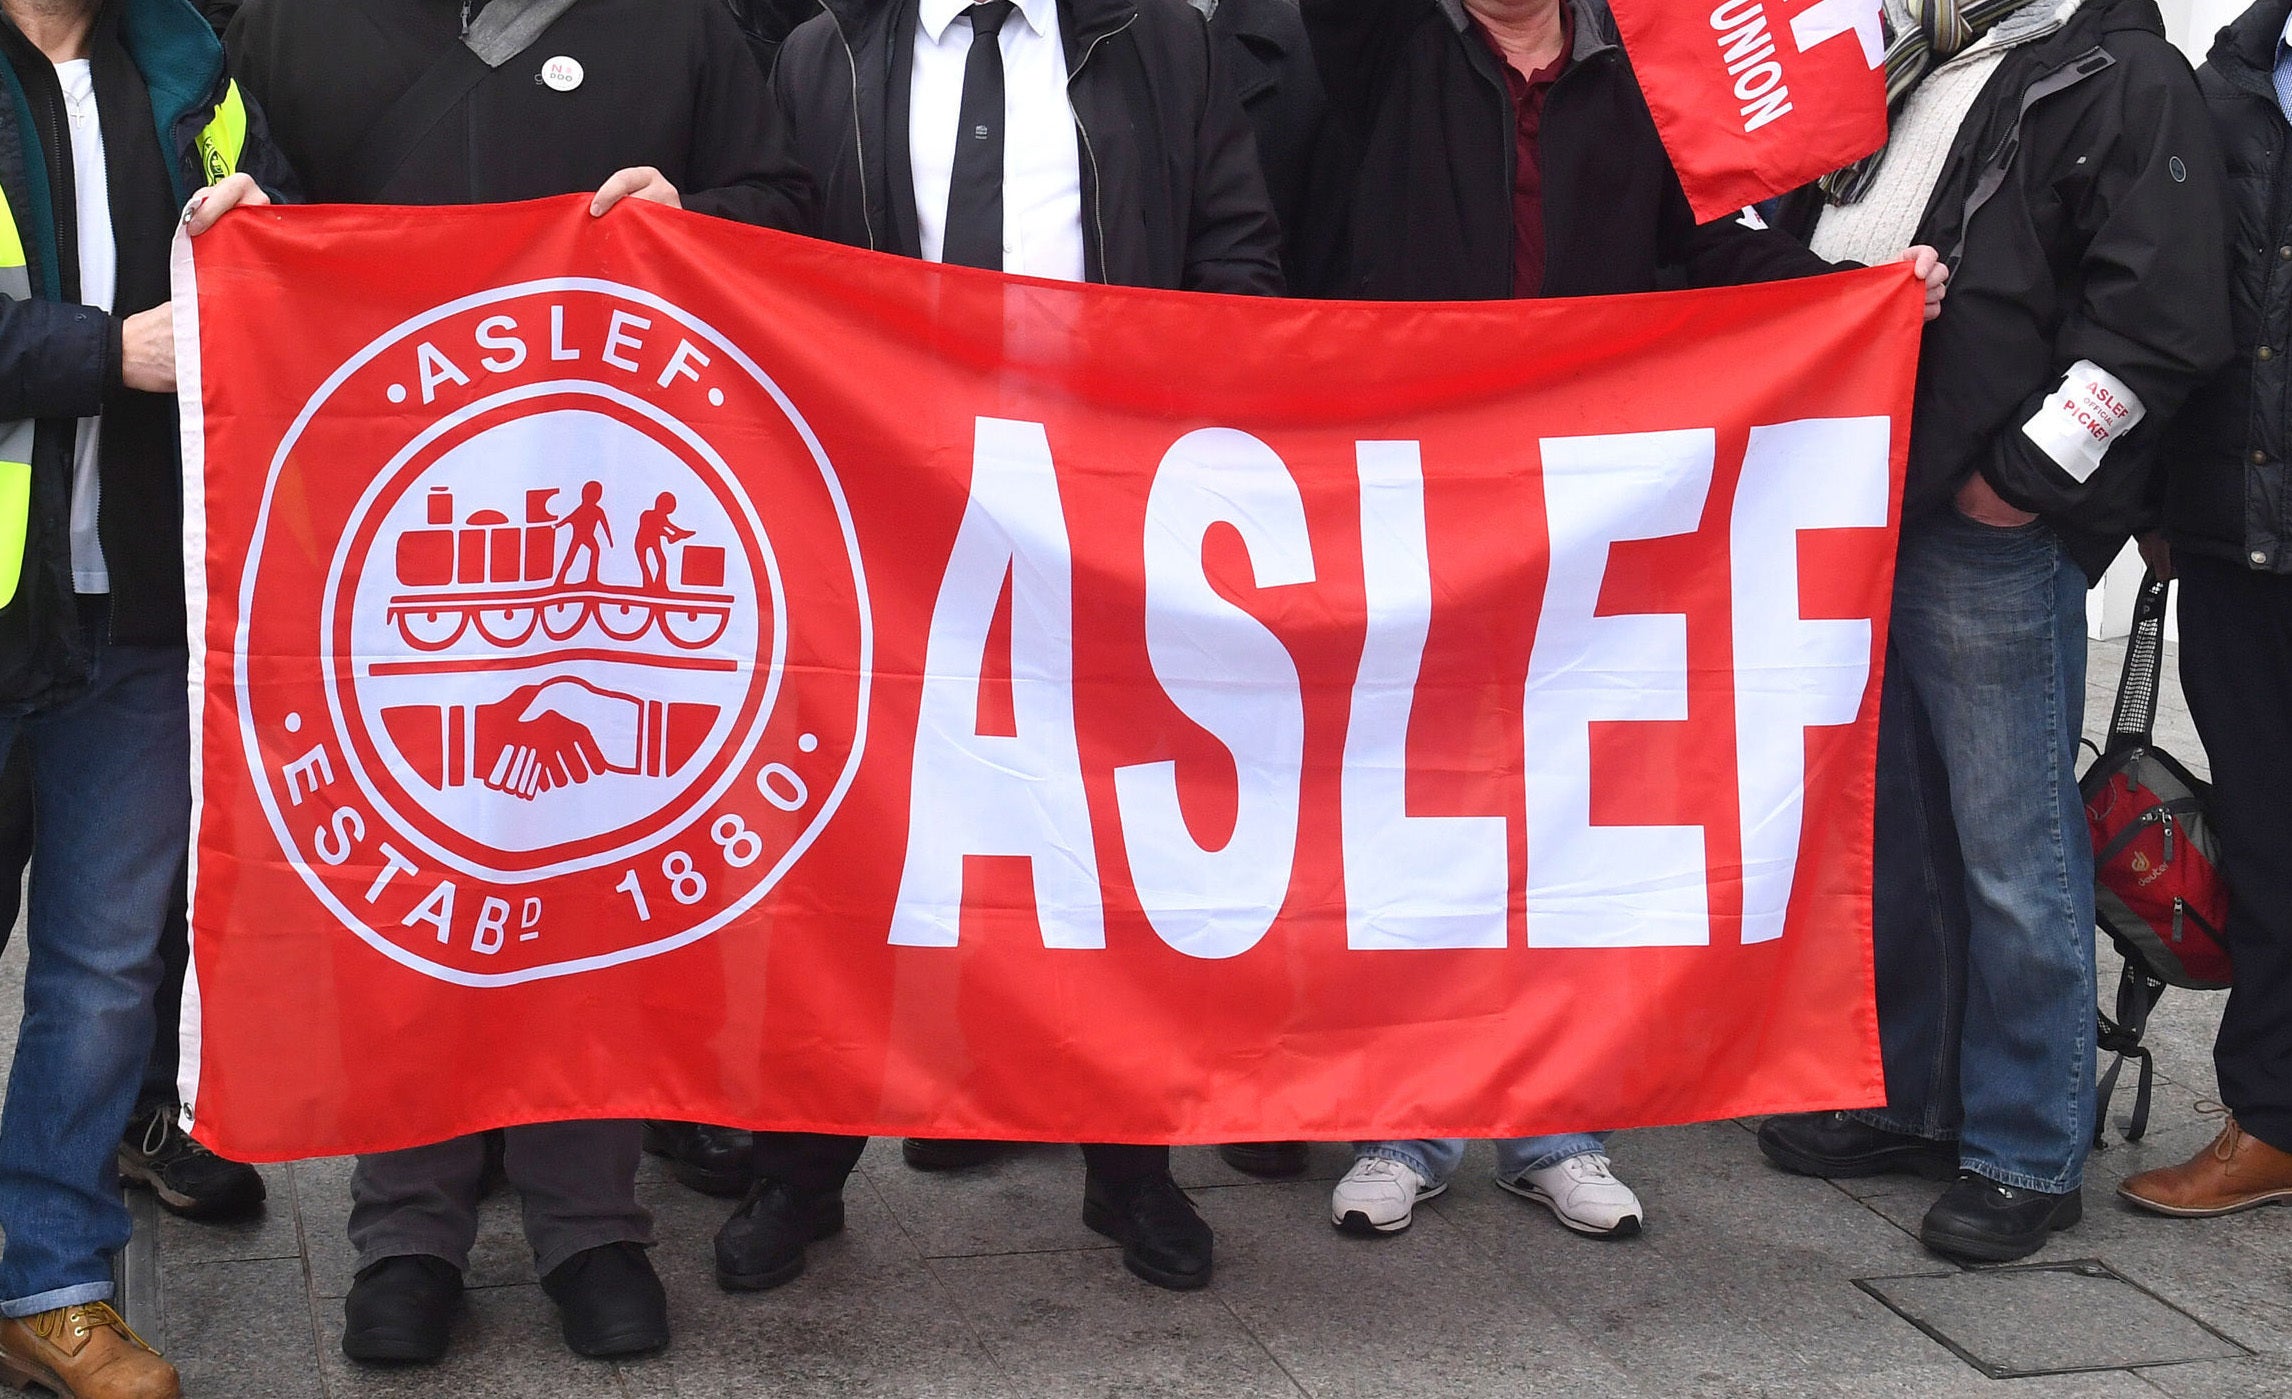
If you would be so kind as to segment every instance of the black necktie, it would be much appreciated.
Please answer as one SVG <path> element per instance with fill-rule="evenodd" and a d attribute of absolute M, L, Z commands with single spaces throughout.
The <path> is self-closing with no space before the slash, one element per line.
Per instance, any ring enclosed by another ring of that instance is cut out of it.
<path fill-rule="evenodd" d="M 1004 238 L 1003 191 L 1005 141 L 1004 70 L 997 36 L 1015 7 L 1012 0 L 984 0 L 969 9 L 973 34 L 964 76 L 957 138 L 947 206 L 942 260 L 946 263 L 1002 271 Z"/>

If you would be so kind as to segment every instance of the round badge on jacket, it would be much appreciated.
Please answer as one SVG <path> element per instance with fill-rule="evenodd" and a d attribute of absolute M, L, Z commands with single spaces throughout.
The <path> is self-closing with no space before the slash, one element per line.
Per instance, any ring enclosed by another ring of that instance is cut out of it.
<path fill-rule="evenodd" d="M 572 92 L 581 86 L 585 77 L 585 70 L 579 61 L 569 56 L 559 56 L 549 59 L 544 65 L 540 74 L 540 81 L 552 90 L 562 93 Z"/>

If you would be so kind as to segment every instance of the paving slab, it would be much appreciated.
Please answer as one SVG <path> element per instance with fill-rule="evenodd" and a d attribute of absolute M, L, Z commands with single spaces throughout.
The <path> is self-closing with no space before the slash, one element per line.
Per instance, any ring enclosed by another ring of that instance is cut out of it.
<path fill-rule="evenodd" d="M 291 1258 L 201 1262 L 168 1266 L 162 1279 L 160 1307 L 166 1350 L 180 1369 L 187 1393 L 250 1399 L 323 1399 L 324 1389 L 314 1366 L 280 1363 L 283 1357 L 308 1357 L 314 1344 L 312 1308 L 300 1259 Z"/>
<path fill-rule="evenodd" d="M 1327 1187 L 1318 1181 L 1205 1190 L 1195 1196 L 1218 1233 L 1221 1261 L 1216 1293 L 1307 1394 L 1318 1396 L 1456 1395 L 1638 1395 L 1642 1392 L 1624 1368 L 1598 1353 L 1588 1337 L 1515 1275 L 1471 1247 L 1459 1229 L 1438 1213 L 1422 1210 L 1414 1227 L 1401 1234 L 1366 1240 L 1337 1233 L 1327 1222 Z M 1555 1268 L 1573 1267 L 1573 1257 L 1548 1261 Z"/>
<path fill-rule="evenodd" d="M 1168 1293 L 1132 1277 L 1111 1252 L 1077 1252 L 987 1255 L 932 1260 L 931 1269 L 955 1299 L 968 1328 L 1019 1386 L 1040 1392 L 1119 1399 L 1300 1399 L 1304 1392 L 1214 1290 Z M 1228 1239 L 1220 1268 L 1249 1270 L 1252 1262 Z"/>
<path fill-rule="evenodd" d="M 2199 1321 L 2126 1280 L 2095 1259 L 2049 1265 L 1946 1271 L 1856 1280 L 1899 1315 L 1993 1378 L 2019 1378 L 2247 1357 L 2246 1351 Z"/>
<path fill-rule="evenodd" d="M 934 1258 L 989 1254 L 1044 1252 L 1112 1246 L 1080 1221 L 1085 1167 L 1078 1147 L 1019 1145 L 984 1166 L 949 1172 L 920 1172 L 904 1165 L 893 1142 L 877 1142 L 863 1161 L 860 1174 L 869 1180 L 923 1255 Z"/>
<path fill-rule="evenodd" d="M 2144 1369 L 2137 1372 L 2143 1380 L 2172 1399 L 2278 1399 L 2292 1392 L 2292 1360 L 2276 1354 L 2236 1359 L 2194 1363 Z"/>

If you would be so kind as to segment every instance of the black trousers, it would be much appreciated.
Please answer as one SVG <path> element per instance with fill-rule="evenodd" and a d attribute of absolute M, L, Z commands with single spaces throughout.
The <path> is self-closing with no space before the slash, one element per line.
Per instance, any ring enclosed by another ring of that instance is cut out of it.
<path fill-rule="evenodd" d="M 2292 1151 L 2292 577 L 2260 573 L 2210 558 L 2175 558 L 2180 576 L 2180 670 L 2190 709 L 2209 756 L 2213 789 L 2212 819 L 2221 845 L 2223 871 L 2232 891 L 2226 934 L 2235 975 L 2214 1049 L 2221 1099 L 2246 1131 L 2279 1150 Z"/>
<path fill-rule="evenodd" d="M 757 1176 L 783 1182 L 801 1196 L 839 1193 L 868 1143 L 865 1137 L 821 1134 L 758 1132 L 754 1139 L 754 1165 Z M 1089 1173 L 1108 1181 L 1128 1181 L 1168 1173 L 1169 1147 L 1161 1146 L 1088 1144 L 1081 1147 Z"/>

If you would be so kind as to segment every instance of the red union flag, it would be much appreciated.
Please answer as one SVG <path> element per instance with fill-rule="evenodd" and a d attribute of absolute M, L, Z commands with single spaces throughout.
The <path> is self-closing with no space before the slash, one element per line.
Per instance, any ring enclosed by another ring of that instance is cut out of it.
<path fill-rule="evenodd" d="M 1698 218 L 1711 221 L 1847 166 L 1878 150 L 1888 138 L 1882 0 L 1611 0 L 1612 9 L 1655 121 Z"/>
<path fill-rule="evenodd" d="M 1001 1139 L 1176 1141 L 1507 1133 L 1652 1124 L 1880 1099 L 1868 932 L 1875 703 L 1922 296 L 1899 268 L 1746 289 L 1568 304 L 1292 304 L 1034 282 L 914 263 L 633 204 L 595 221 L 579 200 L 447 213 L 309 209 L 241 212 L 179 255 L 199 800 L 185 1093 L 207 1142 L 252 1160 L 390 1148 L 511 1122 L 599 1115 Z"/>

